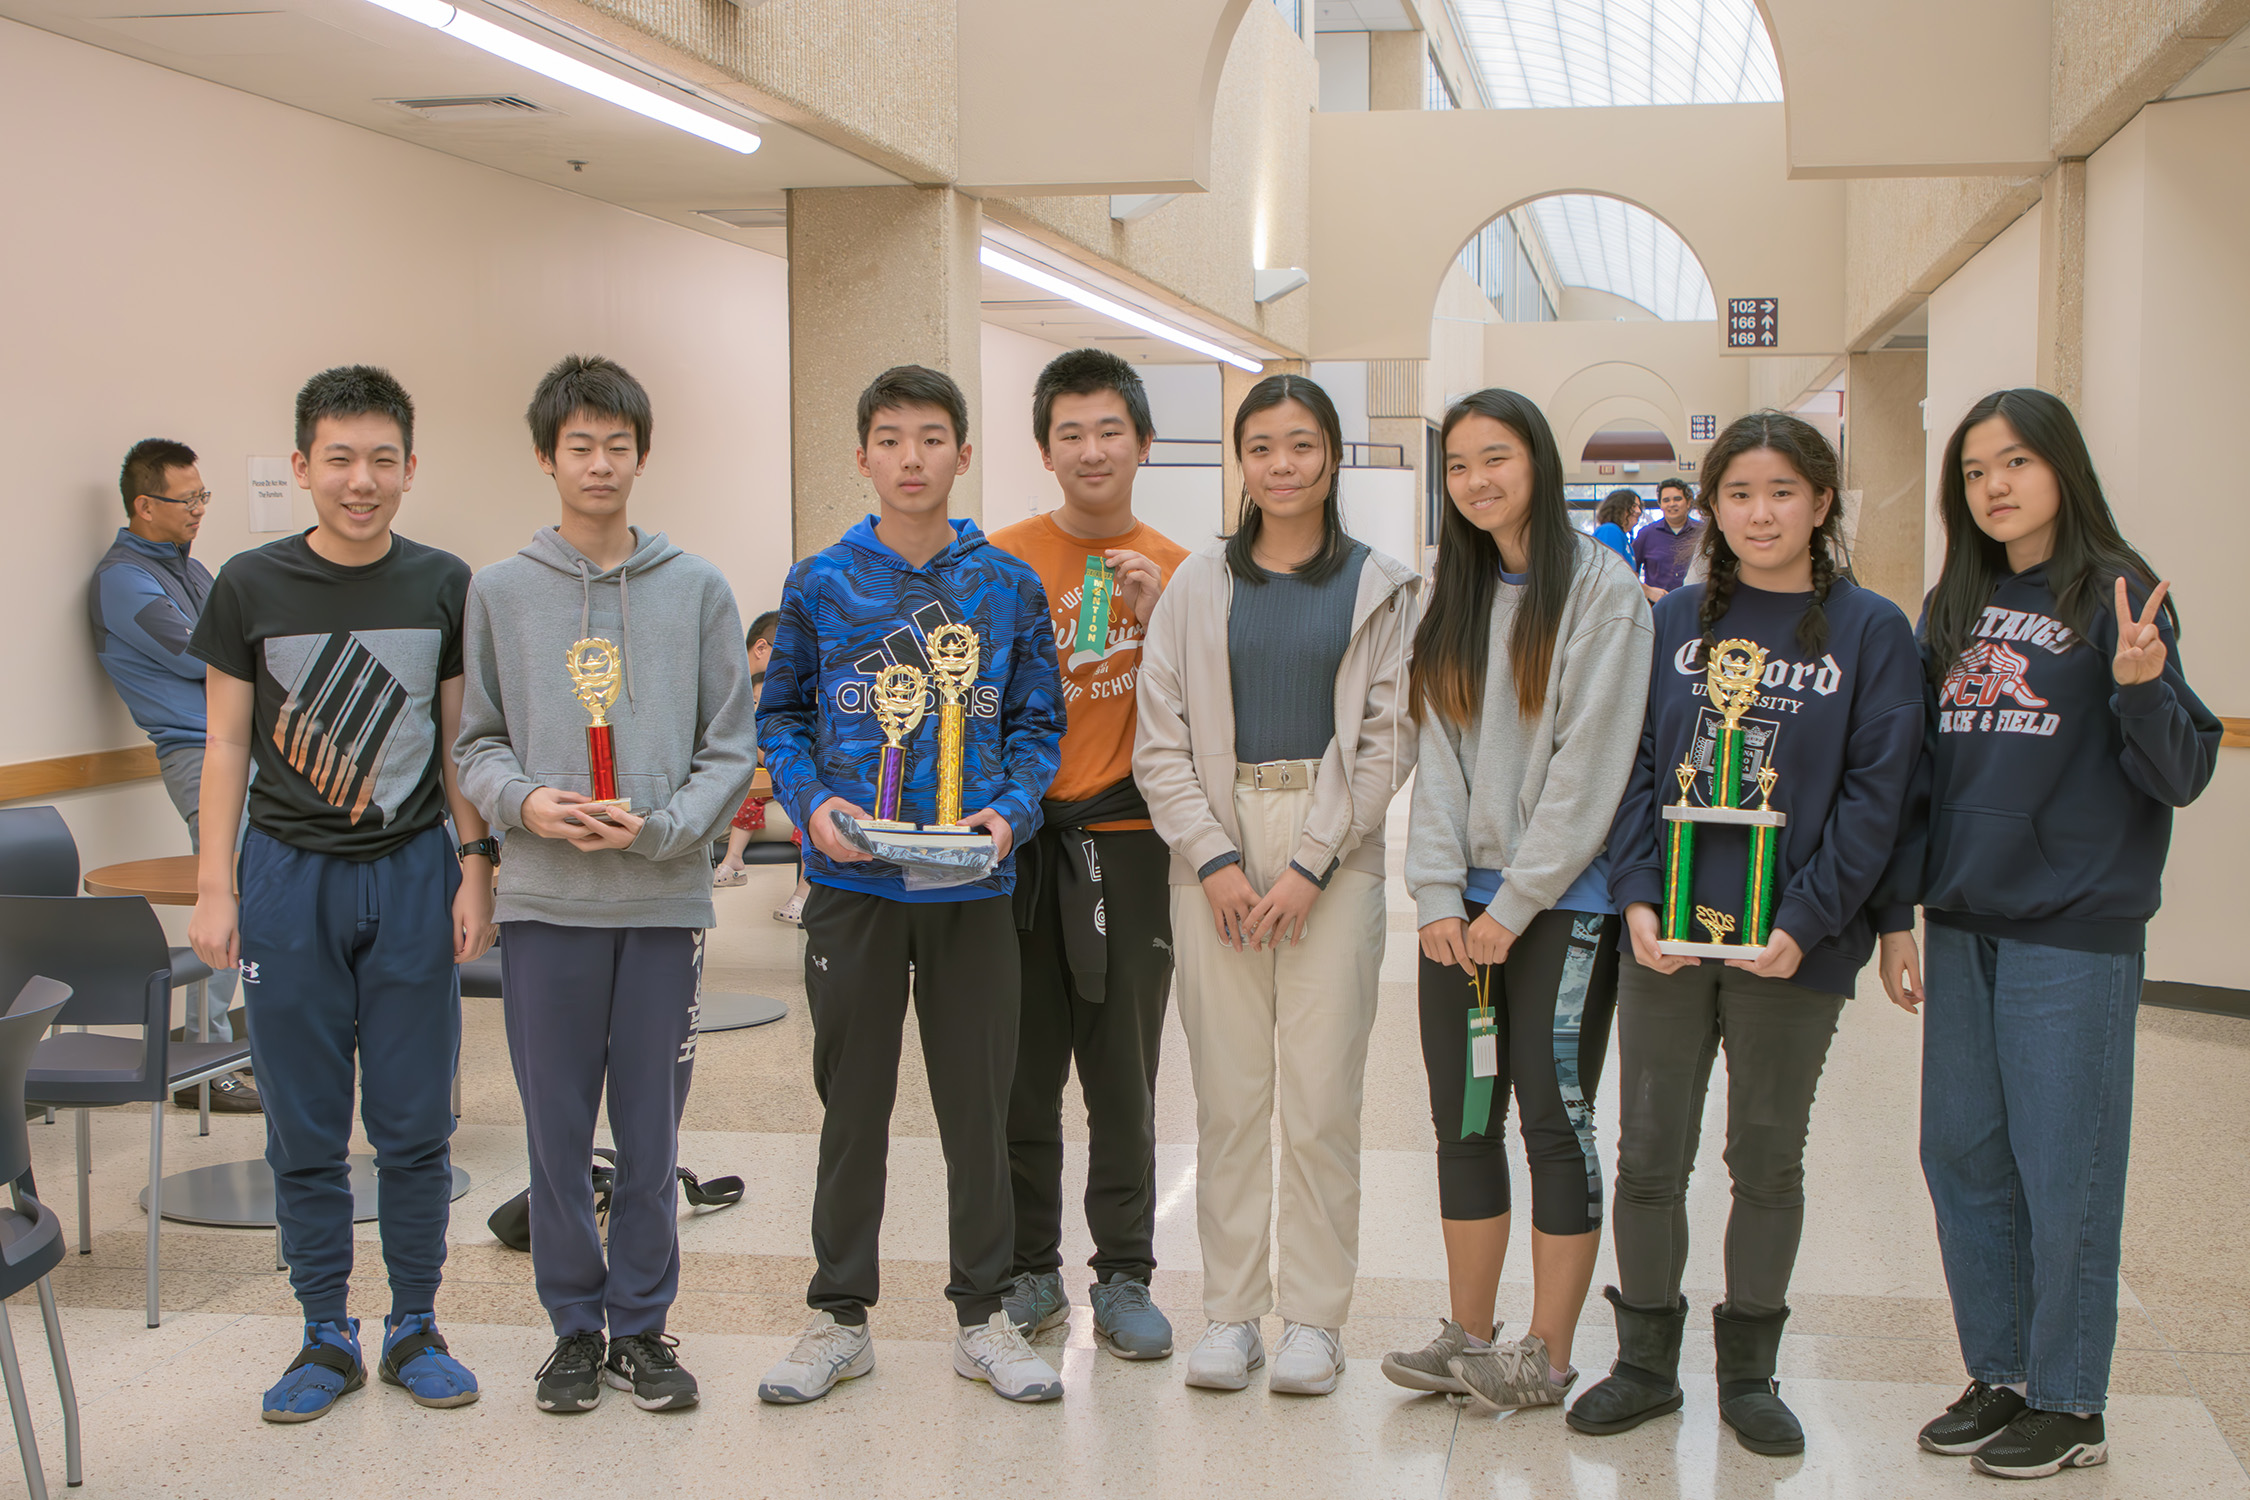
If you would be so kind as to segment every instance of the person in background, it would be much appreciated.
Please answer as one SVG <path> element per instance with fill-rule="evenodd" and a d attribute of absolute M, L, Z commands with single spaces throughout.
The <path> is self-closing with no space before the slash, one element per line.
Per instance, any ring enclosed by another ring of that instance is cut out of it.
<path fill-rule="evenodd" d="M 801 845 L 803 838 L 776 797 L 754 794 L 747 796 L 729 826 L 724 855 L 714 874 L 713 885 L 721 889 L 743 885 L 749 876 L 741 858 L 749 843 L 793 841 Z M 747 632 L 746 640 L 754 703 L 760 694 L 780 616 L 778 611 L 766 611 L 755 619 Z M 811 890 L 800 863 L 799 879 L 790 901 L 772 912 L 773 919 L 791 925 L 800 925 L 803 905 Z M 761 751 L 757 763 L 763 765 L 764 759 Z"/>
<path fill-rule="evenodd" d="M 1338 492 L 1341 424 L 1327 392 L 1303 376 L 1282 373 L 1253 384 L 1237 411 L 1232 435 L 1246 490 L 1233 536 L 1183 562 L 1156 606 L 1143 647 L 1133 776 L 1168 847 L 1180 1010 L 1198 1105 L 1196 1196 L 1206 1327 L 1187 1364 L 1188 1385 L 1239 1391 L 1266 1362 L 1259 1320 L 1278 1311 L 1285 1327 L 1267 1381 L 1275 1393 L 1329 1395 L 1346 1370 L 1340 1335 L 1352 1302 L 1359 1254 L 1362 1089 L 1386 935 L 1383 829 L 1389 806 L 1415 759 L 1406 670 L 1420 576 L 1345 532 Z M 1278 1232 L 1274 1126 L 1279 1109 Z"/>
<path fill-rule="evenodd" d="M 1174 1330 L 1149 1295 L 1155 1260 L 1155 1080 L 1173 967 L 1167 851 L 1131 774 L 1137 681 L 1146 622 L 1186 551 L 1133 514 L 1134 480 L 1155 434 L 1143 383 L 1128 363 L 1110 352 L 1083 348 L 1057 357 L 1033 387 L 1032 431 L 1063 495 L 1061 507 L 994 532 L 990 543 L 1036 569 L 1053 616 L 1068 724 L 1039 834 L 1019 851 L 1015 914 L 1023 977 L 1021 1025 L 1008 1131 L 1016 1226 L 1013 1286 L 1005 1308 L 1025 1336 L 1067 1321 L 1070 1305 L 1061 1275 L 1064 1089 L 1075 1061 L 1087 1122 L 1085 1215 L 1094 1243 L 1090 1297 L 1096 1341 L 1120 1359 L 1159 1359 L 1171 1354 Z"/>
<path fill-rule="evenodd" d="M 1632 489 L 1620 488 L 1611 491 L 1600 503 L 1596 511 L 1596 525 L 1592 532 L 1593 538 L 1613 550 L 1631 566 L 1635 566 L 1630 538 L 1643 510 L 1642 498 Z"/>
<path fill-rule="evenodd" d="M 455 752 L 463 793 L 507 839 L 498 888 L 506 1036 L 526 1123 L 532 1261 L 537 1292 L 557 1339 L 532 1392 L 540 1410 L 570 1414 L 593 1409 L 607 1384 L 651 1412 L 696 1406 L 700 1391 L 666 1328 L 681 1273 L 676 1221 L 679 1126 L 693 1081 L 705 932 L 715 924 L 706 851 L 746 787 L 756 760 L 753 708 L 733 593 L 716 566 L 629 522 L 631 494 L 648 461 L 653 417 L 648 391 L 615 360 L 571 354 L 540 379 L 526 412 L 534 456 L 557 490 L 560 518 L 472 581 L 464 620 L 465 693 Z M 611 647 L 615 793 L 630 804 L 596 812 L 584 711 L 575 691 L 576 643 L 592 636 Z M 604 1115 L 615 1146 L 615 1183 L 605 1220 L 598 1220 L 587 1165 Z"/>
<path fill-rule="evenodd" d="M 1675 477 L 1659 482 L 1658 501 L 1663 514 L 1659 521 L 1642 527 L 1632 538 L 1631 556 L 1651 603 L 1686 583 L 1690 565 L 1701 546 L 1705 523 L 1691 516 L 1693 494 L 1685 481 Z"/>
<path fill-rule="evenodd" d="M 212 585 L 212 574 L 189 555 L 212 497 L 200 478 L 196 455 L 186 444 L 166 439 L 146 439 L 131 447 L 120 470 L 120 491 L 128 520 L 96 567 L 89 602 L 96 655 L 138 726 L 153 742 L 164 787 L 187 827 L 193 850 L 200 851 L 199 797 L 206 736 L 205 664 L 187 649 Z M 211 1040 L 232 1040 L 230 1006 L 238 976 L 230 969 L 213 973 L 201 1004 L 191 989 L 185 1022 L 189 1038 L 200 1037 L 207 1012 Z M 256 1113 L 262 1108 L 256 1091 L 239 1073 L 211 1080 L 210 1105 L 215 1112 Z M 198 1090 L 175 1093 L 175 1105 L 198 1108 Z"/>
<path fill-rule="evenodd" d="M 2106 1461 L 2105 1411 L 2118 1318 L 2119 1267 L 2133 1111 L 2135 1024 L 2145 970 L 2147 923 L 2157 910 L 2175 808 L 2191 804 L 2212 781 L 2224 728 L 2185 680 L 2169 586 L 2119 532 L 2074 415 L 2057 396 L 2030 387 L 1994 393 L 1975 404 L 1950 438 L 1940 473 L 1946 554 L 1919 633 L 1933 724 L 1934 770 L 1921 894 L 1928 949 L 1919 1146 L 1969 1386 L 1918 1442 L 1998 1477 L 2037 1478 Z M 1916 1001 L 1911 934 L 1884 949 L 1885 988 L 1909 1010 Z"/>
<path fill-rule="evenodd" d="M 1414 643 L 1410 693 L 1420 735 L 1405 872 L 1420 931 L 1419 1018 L 1436 1139 L 1436 1164 L 1451 1306 L 1434 1341 L 1384 1358 L 1384 1374 L 1407 1389 L 1464 1393 L 1489 1410 L 1560 1404 L 1576 1379 L 1572 1343 L 1599 1249 L 1604 1195 L 1592 1113 L 1616 1000 L 1618 925 L 1602 851 L 1631 770 L 1646 698 L 1652 642 L 1649 609 L 1629 566 L 1580 535 L 1568 519 L 1558 447 L 1542 412 L 1517 392 L 1487 388 L 1456 401 L 1440 429 L 1448 493 L 1433 598 Z M 1504 1129 L 1513 1094 L 1531 1183 L 1533 1316 L 1521 1339 L 1500 1343 L 1494 1311 L 1513 1221 Z"/>

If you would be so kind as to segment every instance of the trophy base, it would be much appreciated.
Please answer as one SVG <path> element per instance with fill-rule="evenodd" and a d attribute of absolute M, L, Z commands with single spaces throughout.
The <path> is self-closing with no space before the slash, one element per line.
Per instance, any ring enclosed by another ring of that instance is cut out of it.
<path fill-rule="evenodd" d="M 630 798 L 611 798 L 575 805 L 574 810 L 599 821 L 608 822 L 613 821 L 606 815 L 613 810 L 632 811 L 632 806 Z"/>
<path fill-rule="evenodd" d="M 1765 950 L 1763 945 L 1747 945 L 1708 943 L 1668 940 L 1661 940 L 1657 945 L 1659 952 L 1667 955 L 1728 960 L 1757 960 Z"/>
<path fill-rule="evenodd" d="M 886 819 L 867 818 L 854 820 L 861 829 L 893 833 L 911 833 L 919 831 L 920 826 L 909 821 Z"/>

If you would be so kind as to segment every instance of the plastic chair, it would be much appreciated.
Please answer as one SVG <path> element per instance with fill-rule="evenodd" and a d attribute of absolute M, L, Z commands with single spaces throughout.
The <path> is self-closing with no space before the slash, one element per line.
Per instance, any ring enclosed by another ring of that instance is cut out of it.
<path fill-rule="evenodd" d="M 24 983 L 8 1013 L 0 1018 L 0 1180 L 8 1184 L 10 1200 L 0 1206 L 0 1300 L 36 1284 L 64 1417 L 67 1485 L 77 1487 L 82 1479 L 78 1407 L 50 1276 L 65 1254 L 64 1228 L 57 1214 L 38 1200 L 30 1167 L 30 1148 L 24 1109 L 26 1070 L 40 1039 L 70 997 L 70 987 L 51 978 L 33 977 Z M 47 1489 L 4 1299 L 0 1301 L 0 1372 L 4 1377 L 29 1495 L 35 1500 L 46 1500 Z"/>
<path fill-rule="evenodd" d="M 79 895 L 81 864 L 74 837 L 56 807 L 0 808 L 0 895 L 71 897 Z M 214 972 L 186 946 L 168 947 L 171 958 L 171 988 L 197 987 L 197 1011 L 208 1020 L 208 983 Z M 207 1084 L 199 1089 L 199 1134 L 209 1135 L 209 1096 Z"/>
<path fill-rule="evenodd" d="M 64 1031 L 39 1042 L 24 1084 L 30 1103 L 80 1110 L 77 1138 L 80 1254 L 90 1254 L 90 1108 L 145 1102 L 151 1105 L 147 1248 L 147 1315 L 150 1328 L 160 1325 L 158 1294 L 164 1111 L 171 1093 L 232 1071 L 249 1059 L 248 1041 L 173 1043 L 169 1026 L 171 974 L 165 937 L 151 907 L 142 898 L 0 896 L 0 994 L 38 974 L 67 983 L 74 993 L 57 1020 L 63 1026 L 136 1028 L 138 1037 Z"/>

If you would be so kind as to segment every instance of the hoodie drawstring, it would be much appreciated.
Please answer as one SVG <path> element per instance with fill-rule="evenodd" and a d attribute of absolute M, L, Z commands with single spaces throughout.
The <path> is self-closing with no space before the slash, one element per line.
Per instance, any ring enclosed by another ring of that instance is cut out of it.
<path fill-rule="evenodd" d="M 620 653 L 627 701 L 634 701 L 631 672 L 630 624 L 629 603 L 627 590 L 628 568 L 621 564 L 618 570 L 620 594 L 621 635 Z M 587 559 L 579 558 L 574 565 L 582 584 L 582 602 L 579 640 L 587 638 L 590 628 L 590 590 L 592 575 Z"/>

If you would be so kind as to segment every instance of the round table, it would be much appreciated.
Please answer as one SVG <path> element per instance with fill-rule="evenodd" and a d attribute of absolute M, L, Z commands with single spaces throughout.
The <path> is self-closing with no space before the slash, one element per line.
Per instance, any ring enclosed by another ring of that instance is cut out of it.
<path fill-rule="evenodd" d="M 270 1228 L 276 1224 L 273 1175 L 262 1157 L 170 1174 L 164 1178 L 163 1219 L 209 1226 Z M 184 906 L 195 905 L 197 856 L 191 854 L 117 863 L 87 872 L 82 883 L 87 894 L 102 896 L 140 896 L 154 904 Z M 355 1223 L 376 1219 L 376 1177 L 371 1156 L 357 1155 L 350 1158 Z M 468 1172 L 453 1166 L 451 1198 L 460 1199 L 472 1186 Z M 158 1110 L 168 1106 L 168 1099 L 156 1103 Z M 145 1210 L 146 1189 L 139 1196 Z"/>

